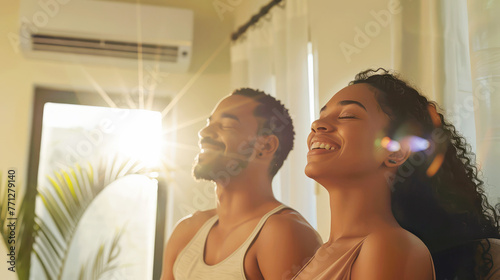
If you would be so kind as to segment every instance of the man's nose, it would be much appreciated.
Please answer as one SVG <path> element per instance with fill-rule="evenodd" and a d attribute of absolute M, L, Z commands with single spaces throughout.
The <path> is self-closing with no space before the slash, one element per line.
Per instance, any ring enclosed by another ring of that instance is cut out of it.
<path fill-rule="evenodd" d="M 214 139 L 216 138 L 216 136 L 212 125 L 208 124 L 198 132 L 198 135 L 200 139 L 208 137 Z"/>

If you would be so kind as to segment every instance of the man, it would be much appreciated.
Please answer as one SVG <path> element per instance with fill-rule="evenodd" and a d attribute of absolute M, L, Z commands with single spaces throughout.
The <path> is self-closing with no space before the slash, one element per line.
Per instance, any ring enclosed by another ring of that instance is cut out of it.
<path fill-rule="evenodd" d="M 201 149 L 193 169 L 193 174 L 196 179 L 213 181 L 215 185 L 216 199 L 216 208 L 208 211 L 197 212 L 179 222 L 165 247 L 162 280 L 203 279 L 289 279 L 311 258 L 322 242 L 318 234 L 298 212 L 283 205 L 275 199 L 272 190 L 272 179 L 282 165 L 293 145 L 294 134 L 292 121 L 286 108 L 277 100 L 261 91 L 244 88 L 236 90 L 230 95 L 219 102 L 209 118 L 206 127 L 199 132 Z"/>

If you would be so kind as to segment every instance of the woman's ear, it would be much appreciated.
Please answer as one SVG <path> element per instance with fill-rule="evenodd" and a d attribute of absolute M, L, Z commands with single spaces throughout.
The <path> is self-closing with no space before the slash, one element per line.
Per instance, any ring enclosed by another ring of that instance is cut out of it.
<path fill-rule="evenodd" d="M 279 146 L 279 141 L 278 136 L 270 134 L 272 135 L 261 136 L 260 135 L 257 141 L 258 142 L 256 146 L 257 147 L 256 151 L 257 155 L 257 157 L 261 158 L 270 157 L 272 158 L 274 155 Z"/>
<path fill-rule="evenodd" d="M 404 140 L 403 140 L 399 142 L 400 146 L 400 149 L 389 154 L 384 161 L 384 164 L 388 167 L 397 167 L 401 165 L 408 159 L 411 154 L 411 149 L 408 141 Z"/>

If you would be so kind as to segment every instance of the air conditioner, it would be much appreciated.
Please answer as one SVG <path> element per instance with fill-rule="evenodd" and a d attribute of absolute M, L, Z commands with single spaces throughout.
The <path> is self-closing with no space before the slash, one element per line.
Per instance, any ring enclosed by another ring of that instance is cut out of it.
<path fill-rule="evenodd" d="M 21 0 L 20 47 L 25 55 L 30 58 L 47 59 L 86 64 L 102 64 L 120 67 L 125 66 L 137 67 L 149 64 L 159 66 L 162 71 L 183 72 L 188 70 L 191 58 L 193 31 L 193 14 L 191 10 L 150 5 L 116 2 L 85 0 L 43 0 L 37 1 Z"/>

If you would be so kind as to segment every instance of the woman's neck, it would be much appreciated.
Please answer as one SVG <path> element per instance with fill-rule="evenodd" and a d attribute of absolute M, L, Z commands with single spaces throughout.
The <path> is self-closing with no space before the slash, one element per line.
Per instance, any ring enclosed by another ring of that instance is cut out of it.
<path fill-rule="evenodd" d="M 350 180 L 343 182 L 337 182 L 324 185 L 329 193 L 330 199 L 331 221 L 330 237 L 328 243 L 332 243 L 344 238 L 363 237 L 383 226 L 398 226 L 391 209 L 391 197 L 390 190 L 384 178 L 370 178 L 363 180 Z"/>

